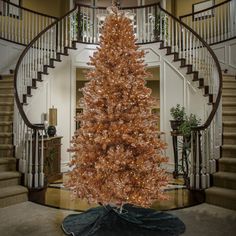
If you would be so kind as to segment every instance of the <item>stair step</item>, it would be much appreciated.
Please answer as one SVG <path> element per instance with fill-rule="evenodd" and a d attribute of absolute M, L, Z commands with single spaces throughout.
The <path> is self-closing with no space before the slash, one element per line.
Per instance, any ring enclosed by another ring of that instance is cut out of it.
<path fill-rule="evenodd" d="M 0 101 L 9 102 L 10 102 L 14 103 L 14 94 L 0 94 Z"/>
<path fill-rule="evenodd" d="M 236 102 L 231 102 L 233 101 L 229 102 L 223 102 L 222 104 L 222 108 L 223 112 L 226 111 L 233 111 L 231 112 L 236 111 Z"/>
<path fill-rule="evenodd" d="M 0 169 L 1 173 L 3 171 L 16 171 L 16 158 L 12 157 L 1 157 L 0 160 Z"/>
<path fill-rule="evenodd" d="M 13 186 L 2 188 L 1 187 L 0 196 L 0 207 L 4 207 L 12 205 L 19 203 L 24 202 L 28 200 L 28 192 L 27 188 L 19 185 L 15 185 L 17 186 Z"/>
<path fill-rule="evenodd" d="M 222 157 L 225 157 L 236 158 L 236 145 L 228 145 L 224 144 L 223 146 L 222 144 Z"/>
<path fill-rule="evenodd" d="M 224 81 L 223 79 L 223 85 L 222 89 L 223 87 L 223 91 L 225 87 L 230 87 L 228 86 L 235 88 L 236 88 L 236 81 Z"/>
<path fill-rule="evenodd" d="M 12 171 L 3 171 L 5 172 L 0 172 L 0 188 L 4 187 L 17 185 L 20 184 L 21 173 L 20 172 Z"/>
<path fill-rule="evenodd" d="M 12 121 L 0 121 L 0 132 L 12 132 Z M 1 115 L 0 118 L 1 120 Z"/>
<path fill-rule="evenodd" d="M 219 165 L 219 171 L 228 172 L 232 172 L 236 173 L 236 158 L 224 157 L 222 159 L 221 157 L 218 161 Z"/>
<path fill-rule="evenodd" d="M 0 114 L 0 123 L 3 122 L 12 122 L 13 120 L 13 111 L 1 111 Z"/>
<path fill-rule="evenodd" d="M 229 85 L 225 85 L 223 88 L 223 92 L 226 93 L 236 93 L 236 87 L 233 87 Z"/>
<path fill-rule="evenodd" d="M 231 132 L 233 133 L 229 132 L 224 132 L 223 135 L 223 144 L 230 145 L 236 145 L 236 132 Z"/>
<path fill-rule="evenodd" d="M 234 121 L 223 121 L 223 126 L 224 132 L 236 132 L 236 122 Z"/>
<path fill-rule="evenodd" d="M 226 208 L 236 210 L 236 190 L 229 189 L 218 187 L 211 187 L 205 191 L 206 195 L 206 202 L 212 204 L 220 206 Z"/>
<path fill-rule="evenodd" d="M 0 144 L 0 158 L 3 157 L 8 157 L 13 156 L 14 152 L 14 147 L 13 145 L 5 144 Z"/>
<path fill-rule="evenodd" d="M 3 75 L 0 75 L 0 81 L 11 80 L 15 79 L 14 78 L 14 75 L 12 74 L 7 74 Z"/>
<path fill-rule="evenodd" d="M 1 95 L 6 94 L 12 94 L 13 96 L 14 92 L 14 87 L 12 86 L 2 86 L 0 83 L 0 94 L 3 94 Z"/>
<path fill-rule="evenodd" d="M 231 189 L 235 189 L 236 191 L 236 173 L 230 172 L 217 172 L 213 174 L 213 185 L 219 187 L 220 187 Z"/>
<path fill-rule="evenodd" d="M 12 144 L 13 136 L 13 134 L 11 133 L 0 133 L 0 144 Z"/>
<path fill-rule="evenodd" d="M 12 102 L 0 102 L 0 112 L 5 111 L 12 111 L 14 108 L 14 103 Z"/>
<path fill-rule="evenodd" d="M 236 119 L 236 111 L 225 111 L 225 109 L 222 113 L 222 117 L 223 121 L 235 121 Z"/>

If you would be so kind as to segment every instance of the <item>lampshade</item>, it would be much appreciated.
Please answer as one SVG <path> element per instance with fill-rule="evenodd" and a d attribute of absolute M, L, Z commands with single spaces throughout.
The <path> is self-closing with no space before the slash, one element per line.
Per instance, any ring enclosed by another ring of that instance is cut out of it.
<path fill-rule="evenodd" d="M 53 107 L 54 108 L 50 108 L 49 111 L 49 125 L 54 126 L 58 125 L 57 124 L 57 109 Z"/>

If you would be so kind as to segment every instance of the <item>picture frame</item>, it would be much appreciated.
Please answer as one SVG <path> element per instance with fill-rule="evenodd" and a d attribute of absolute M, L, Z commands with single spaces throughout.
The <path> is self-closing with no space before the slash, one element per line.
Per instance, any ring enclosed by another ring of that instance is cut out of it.
<path fill-rule="evenodd" d="M 213 7 L 215 4 L 215 0 L 206 0 L 201 2 L 193 4 L 192 3 L 192 7 L 193 19 L 191 20 L 202 20 L 206 18 L 213 17 L 214 15 L 214 9 L 210 9 L 207 11 L 205 11 L 204 10 L 208 8 Z M 200 11 L 203 11 L 205 13 L 201 12 L 197 14 L 193 14 Z"/>
<path fill-rule="evenodd" d="M 6 2 L 1 1 L 0 4 L 0 15 L 5 16 L 7 16 L 19 19 L 21 16 L 21 9 L 16 7 L 13 5 L 7 3 L 7 2 L 11 3 L 12 3 L 16 5 L 21 6 L 21 0 L 7 0 L 8 1 Z"/>

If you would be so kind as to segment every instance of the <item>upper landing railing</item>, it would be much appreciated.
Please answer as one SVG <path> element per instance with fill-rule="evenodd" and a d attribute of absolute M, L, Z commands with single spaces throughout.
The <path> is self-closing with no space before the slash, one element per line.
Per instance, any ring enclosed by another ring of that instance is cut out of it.
<path fill-rule="evenodd" d="M 16 43 L 24 45 L 28 45 L 33 38 L 49 25 L 58 18 L 44 14 L 36 12 L 9 2 L 5 0 L 0 0 L 0 38 Z"/>
<path fill-rule="evenodd" d="M 190 27 L 196 32 L 210 45 L 222 42 L 236 37 L 236 1 L 228 0 L 213 6 L 200 11 L 181 16 L 179 19 Z"/>

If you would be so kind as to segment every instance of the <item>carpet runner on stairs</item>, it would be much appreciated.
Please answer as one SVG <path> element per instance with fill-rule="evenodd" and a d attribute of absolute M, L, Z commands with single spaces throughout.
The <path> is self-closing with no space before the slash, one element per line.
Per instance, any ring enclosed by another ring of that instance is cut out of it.
<path fill-rule="evenodd" d="M 5 207 L 14 204 L 26 201 L 28 200 L 28 189 L 20 185 L 21 180 L 21 176 L 20 172 L 16 171 L 17 160 L 14 156 L 13 135 L 13 118 L 14 100 L 14 96 L 13 75 L 7 75 L 5 76 L 1 76 L 0 83 L 0 207 Z"/>
<path fill-rule="evenodd" d="M 224 75 L 223 78 L 222 103 L 223 136 L 222 134 L 222 139 L 223 137 L 222 153 L 221 157 L 218 161 L 218 172 L 214 173 L 212 179 L 213 183 L 213 187 L 206 190 L 206 202 L 227 208 L 236 210 L 236 77 Z"/>

